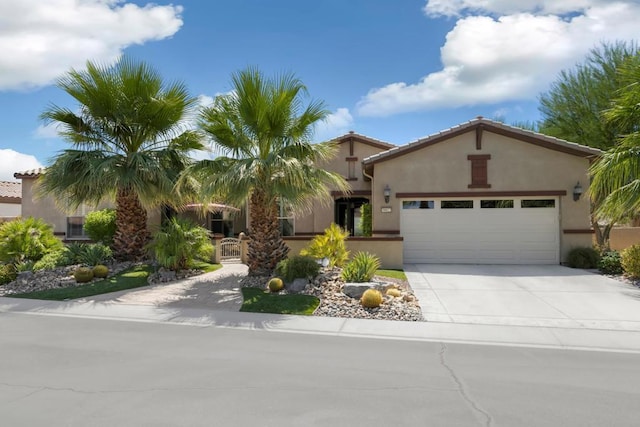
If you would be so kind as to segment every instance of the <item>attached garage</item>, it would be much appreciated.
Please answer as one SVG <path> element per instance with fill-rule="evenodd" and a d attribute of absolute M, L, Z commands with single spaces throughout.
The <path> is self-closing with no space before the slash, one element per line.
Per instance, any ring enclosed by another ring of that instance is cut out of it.
<path fill-rule="evenodd" d="M 531 198 L 497 198 L 493 197 L 473 198 L 459 198 L 408 200 L 400 201 L 401 234 L 404 238 L 403 260 L 407 263 L 452 263 L 475 264 L 559 264 L 560 235 L 559 220 L 559 197 Z"/>

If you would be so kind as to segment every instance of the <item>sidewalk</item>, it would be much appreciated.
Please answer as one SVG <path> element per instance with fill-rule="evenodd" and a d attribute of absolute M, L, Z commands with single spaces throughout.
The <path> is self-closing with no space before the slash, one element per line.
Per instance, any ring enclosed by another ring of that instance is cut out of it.
<path fill-rule="evenodd" d="M 613 330 L 579 329 L 556 327 L 542 327 L 426 322 L 408 322 L 245 313 L 237 312 L 239 301 L 230 295 L 238 293 L 233 289 L 243 274 L 240 265 L 227 265 L 221 270 L 177 283 L 157 285 L 139 290 L 103 295 L 80 300 L 63 302 L 6 298 L 0 298 L 0 313 L 52 316 L 62 316 L 129 321 L 165 323 L 204 327 L 223 327 L 280 332 L 318 334 L 348 337 L 516 346 L 640 353 L 640 332 Z M 197 307 L 200 303 L 208 305 L 219 304 L 217 309 Z M 215 291 L 210 289 L 211 280 L 221 284 Z"/>

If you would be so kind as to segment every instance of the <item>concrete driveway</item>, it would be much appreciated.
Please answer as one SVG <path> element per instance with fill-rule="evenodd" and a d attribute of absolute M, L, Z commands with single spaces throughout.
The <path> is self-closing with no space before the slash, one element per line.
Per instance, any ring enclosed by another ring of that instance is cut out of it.
<path fill-rule="evenodd" d="M 471 324 L 505 325 L 640 331 L 640 288 L 617 280 L 583 270 L 551 265 L 453 265 L 431 264 L 406 264 L 405 271 L 411 285 L 420 301 L 424 316 L 428 321 Z"/>

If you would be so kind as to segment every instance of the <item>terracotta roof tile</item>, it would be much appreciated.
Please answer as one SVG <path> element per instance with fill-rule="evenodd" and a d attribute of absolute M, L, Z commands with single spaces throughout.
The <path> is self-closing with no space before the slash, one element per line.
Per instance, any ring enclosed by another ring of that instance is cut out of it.
<path fill-rule="evenodd" d="M 26 178 L 37 177 L 42 174 L 45 170 L 45 168 L 35 168 L 37 169 L 32 169 L 24 171 L 21 171 L 14 173 L 14 177 L 17 178 Z"/>
<path fill-rule="evenodd" d="M 6 202 L 15 201 L 20 201 L 22 194 L 22 184 L 19 182 L 4 181 L 0 181 L 0 199 Z"/>

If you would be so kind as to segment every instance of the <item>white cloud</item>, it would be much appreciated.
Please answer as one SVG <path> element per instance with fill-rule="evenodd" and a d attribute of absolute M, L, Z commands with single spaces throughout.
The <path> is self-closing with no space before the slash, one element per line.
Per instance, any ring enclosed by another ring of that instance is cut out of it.
<path fill-rule="evenodd" d="M 34 138 L 39 139 L 54 139 L 59 138 L 58 131 L 58 123 L 50 123 L 48 124 L 42 124 L 37 127 L 33 132 Z"/>
<path fill-rule="evenodd" d="M 40 163 L 34 156 L 21 153 L 11 149 L 0 149 L 0 180 L 9 181 L 14 181 L 13 173 L 42 167 Z"/>
<path fill-rule="evenodd" d="M 0 1 L 0 90 L 27 88 L 46 85 L 73 67 L 82 68 L 88 59 L 102 63 L 110 63 L 116 61 L 127 46 L 170 37 L 182 27 L 181 6 L 149 4 L 142 6 L 120 0 L 20 0 L 20 1 Z"/>
<path fill-rule="evenodd" d="M 348 108 L 339 108 L 334 112 L 329 114 L 324 121 L 317 124 L 315 131 L 315 139 L 320 141 L 330 139 L 346 132 L 353 124 L 353 118 Z"/>
<path fill-rule="evenodd" d="M 441 49 L 442 69 L 428 74 L 416 83 L 395 82 L 370 91 L 358 104 L 358 113 L 369 116 L 382 116 L 402 112 L 495 103 L 517 100 L 532 100 L 554 80 L 560 70 L 571 67 L 582 60 L 588 51 L 602 41 L 631 40 L 638 36 L 637 23 L 640 19 L 640 4 L 631 1 L 603 4 L 599 1 L 579 1 L 567 2 L 574 5 L 573 16 L 567 17 L 549 14 L 517 13 L 498 17 L 486 16 L 470 16 L 459 19 L 454 27 L 447 35 L 445 44 Z M 453 3 L 451 11 L 457 13 L 467 10 L 470 4 L 479 4 L 496 11 L 506 10 L 515 2 L 460 0 Z M 523 9 L 550 8 L 555 1 L 524 1 Z M 577 3 L 590 3 L 584 10 L 578 8 Z"/>
<path fill-rule="evenodd" d="M 488 13 L 498 15 L 504 15 L 528 12 L 539 14 L 565 14 L 571 12 L 581 12 L 592 6 L 601 5 L 612 3 L 611 0 L 498 0 L 428 0 L 424 8 L 425 13 L 429 16 L 453 16 L 457 17 L 464 14 L 479 13 Z"/>

